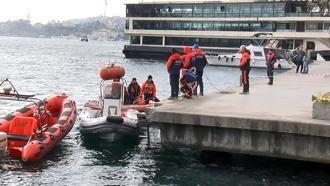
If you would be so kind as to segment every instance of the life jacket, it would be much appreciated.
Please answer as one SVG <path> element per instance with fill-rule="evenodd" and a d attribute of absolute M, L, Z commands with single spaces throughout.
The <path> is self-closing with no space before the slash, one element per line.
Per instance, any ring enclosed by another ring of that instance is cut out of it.
<path fill-rule="evenodd" d="M 171 55 L 166 65 L 168 72 L 172 74 L 180 74 L 181 67 L 182 69 L 183 67 L 183 60 L 181 59 L 181 55 L 178 53 L 173 53 L 175 54 Z"/>
<path fill-rule="evenodd" d="M 267 63 L 267 67 L 268 65 L 269 67 L 274 65 L 276 61 L 275 55 L 276 56 L 275 52 L 267 52 L 267 61 L 266 59 Z"/>
<path fill-rule="evenodd" d="M 249 70 L 251 69 L 250 60 L 251 60 L 250 57 L 250 51 L 248 50 L 246 51 L 243 53 L 242 52 L 242 57 L 240 61 L 240 66 L 241 70 Z"/>
<path fill-rule="evenodd" d="M 142 90 L 143 94 L 150 94 L 154 95 L 155 91 L 155 86 L 153 82 L 145 82 L 143 86 L 141 92 Z"/>
<path fill-rule="evenodd" d="M 201 50 L 197 49 L 196 49 L 192 58 L 191 59 L 189 68 L 191 68 L 195 67 L 198 72 L 203 71 L 204 68 L 206 64 L 205 60 L 205 56 L 203 52 Z"/>
<path fill-rule="evenodd" d="M 178 59 L 174 61 L 171 66 L 169 71 L 170 73 L 179 74 L 181 69 L 183 66 L 183 61 L 180 59 Z"/>

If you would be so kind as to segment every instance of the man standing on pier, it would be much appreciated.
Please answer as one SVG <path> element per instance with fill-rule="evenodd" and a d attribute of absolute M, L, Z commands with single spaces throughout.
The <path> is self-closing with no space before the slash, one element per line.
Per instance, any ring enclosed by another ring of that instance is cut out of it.
<path fill-rule="evenodd" d="M 177 99 L 178 97 L 179 89 L 179 85 L 180 71 L 183 67 L 183 62 L 179 53 L 176 49 L 172 49 L 172 54 L 169 58 L 166 64 L 166 67 L 169 74 L 171 90 L 171 95 L 170 99 Z"/>
<path fill-rule="evenodd" d="M 190 69 L 194 67 L 196 68 L 197 81 L 199 88 L 200 86 L 200 91 L 199 95 L 201 96 L 205 95 L 202 93 L 204 92 L 203 79 L 203 71 L 207 63 L 207 60 L 205 55 L 203 51 L 200 49 L 198 44 L 194 44 L 193 47 L 193 52 L 186 56 L 184 66 L 185 69 Z M 194 94 L 197 95 L 197 87 Z"/>
<path fill-rule="evenodd" d="M 239 66 L 242 72 L 242 76 L 243 92 L 240 93 L 242 94 L 248 94 L 249 92 L 249 73 L 251 68 L 250 65 L 250 53 L 248 49 L 247 49 L 245 45 L 243 45 L 240 47 L 240 51 L 242 55 Z"/>
<path fill-rule="evenodd" d="M 269 49 L 267 53 L 267 63 L 266 61 L 267 69 L 267 75 L 269 79 L 268 85 L 273 85 L 274 68 L 274 66 L 276 62 L 276 53 L 273 49 Z"/>

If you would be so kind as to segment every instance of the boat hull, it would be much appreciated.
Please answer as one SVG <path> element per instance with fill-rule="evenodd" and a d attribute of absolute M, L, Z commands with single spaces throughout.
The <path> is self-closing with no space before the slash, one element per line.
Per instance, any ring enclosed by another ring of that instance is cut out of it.
<path fill-rule="evenodd" d="M 240 62 L 240 58 L 238 58 L 234 56 L 210 56 L 206 59 L 208 60 L 208 64 L 214 66 L 233 67 L 237 67 L 238 69 Z M 292 64 L 284 60 L 278 60 L 275 65 L 274 68 L 278 70 L 288 70 L 293 68 Z M 265 60 L 251 60 L 251 62 L 250 63 L 252 68 L 262 68 L 266 69 L 267 68 Z"/>
<path fill-rule="evenodd" d="M 43 158 L 56 144 L 60 143 L 63 138 L 71 131 L 75 122 L 77 115 L 76 106 L 75 102 L 71 100 L 66 96 L 56 96 L 45 100 L 45 105 L 44 105 L 47 111 L 47 117 L 43 115 L 38 119 L 38 126 L 43 126 L 41 131 L 38 127 L 39 132 L 34 132 L 29 136 L 19 135 L 13 132 L 12 127 L 13 123 L 15 119 L 20 118 L 24 121 L 24 117 L 28 120 L 36 118 L 32 115 L 38 108 L 37 104 L 32 104 L 26 107 L 22 108 L 0 120 L 1 126 L 0 131 L 7 133 L 8 137 L 8 148 L 9 156 L 19 158 L 23 161 L 28 162 L 37 161 Z"/>
<path fill-rule="evenodd" d="M 134 136 L 138 136 L 139 133 L 137 125 L 137 121 L 136 121 L 126 118 L 118 119 L 121 117 L 113 117 L 116 118 L 112 121 L 109 117 L 100 117 L 98 118 L 93 118 L 85 119 L 81 120 L 80 125 L 80 132 L 83 134 L 90 135 L 94 135 L 111 142 L 115 141 L 124 137 Z"/>

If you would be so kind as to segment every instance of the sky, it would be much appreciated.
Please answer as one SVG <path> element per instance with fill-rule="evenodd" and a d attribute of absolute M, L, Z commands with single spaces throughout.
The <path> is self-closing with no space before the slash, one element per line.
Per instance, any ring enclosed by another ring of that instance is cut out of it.
<path fill-rule="evenodd" d="M 107 6 L 105 6 L 105 0 L 0 0 L 0 22 L 11 20 L 23 19 L 27 19 L 29 14 L 30 19 L 32 23 L 46 23 L 51 20 L 60 21 L 71 19 L 79 18 L 92 17 L 99 16 L 104 14 L 104 7 L 106 7 L 106 16 L 125 16 L 125 3 L 136 3 L 142 0 L 107 0 Z"/>

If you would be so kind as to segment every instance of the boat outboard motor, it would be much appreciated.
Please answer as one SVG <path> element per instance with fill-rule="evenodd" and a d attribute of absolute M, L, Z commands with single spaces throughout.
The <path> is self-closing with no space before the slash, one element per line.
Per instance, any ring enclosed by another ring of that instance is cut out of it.
<path fill-rule="evenodd" d="M 7 154 L 7 145 L 8 147 L 7 135 L 6 133 L 0 132 L 0 157 L 2 156 L 6 156 Z"/>

